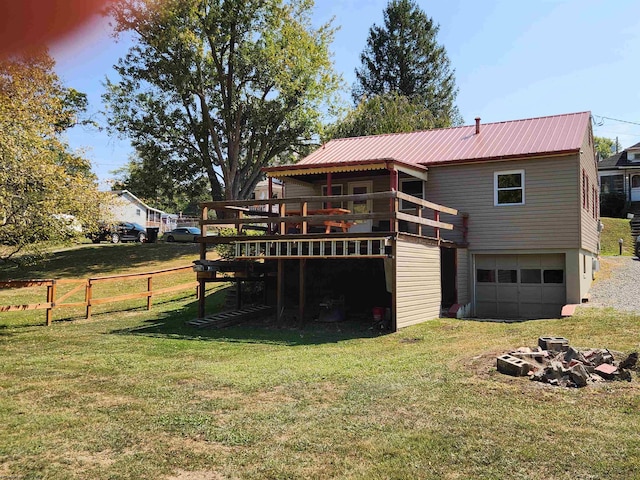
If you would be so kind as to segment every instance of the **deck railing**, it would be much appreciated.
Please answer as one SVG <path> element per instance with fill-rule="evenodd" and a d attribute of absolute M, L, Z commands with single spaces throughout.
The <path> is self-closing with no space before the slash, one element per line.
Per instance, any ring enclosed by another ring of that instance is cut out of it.
<path fill-rule="evenodd" d="M 455 209 L 424 200 L 398 191 L 388 191 L 365 194 L 318 196 L 253 200 L 215 201 L 200 204 L 201 212 L 200 224 L 204 243 L 212 242 L 219 243 L 221 239 L 214 240 L 208 230 L 213 227 L 232 226 L 240 231 L 248 226 L 264 229 L 267 233 L 281 235 L 310 233 L 310 226 L 322 225 L 335 228 L 343 232 L 358 222 L 365 221 L 382 220 L 389 225 L 387 232 L 400 232 L 399 225 L 401 221 L 415 226 L 411 229 L 418 235 L 441 240 L 440 230 L 454 230 L 454 224 L 441 221 L 440 214 L 445 214 L 462 217 L 462 239 L 466 242 L 466 215 Z M 325 208 L 311 208 L 315 206 L 345 205 L 349 202 L 362 202 L 389 199 L 389 209 L 362 213 L 354 213 L 349 210 Z M 414 204 L 413 213 L 407 213 L 406 209 L 400 210 L 400 200 Z M 325 234 L 332 235 L 328 227 Z M 209 215 L 216 211 L 218 215 Z"/>

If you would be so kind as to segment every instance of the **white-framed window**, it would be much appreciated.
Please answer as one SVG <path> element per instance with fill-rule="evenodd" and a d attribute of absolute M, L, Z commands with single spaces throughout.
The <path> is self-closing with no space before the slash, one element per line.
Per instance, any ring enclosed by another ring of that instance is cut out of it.
<path fill-rule="evenodd" d="M 494 172 L 494 206 L 525 205 L 525 174 L 524 170 L 512 170 L 508 171 Z"/>
<path fill-rule="evenodd" d="M 421 180 L 413 178 L 409 178 L 405 179 L 400 179 L 400 192 L 422 199 L 424 199 L 424 182 Z M 400 204 L 400 209 L 406 209 L 415 208 L 416 204 L 401 199 Z"/>
<path fill-rule="evenodd" d="M 331 195 L 343 195 L 343 184 L 332 184 L 331 189 Z M 321 195 L 324 196 L 330 195 L 326 192 L 328 192 L 327 185 L 321 185 Z M 332 202 L 332 208 L 345 208 L 342 202 Z M 322 208 L 328 208 L 328 204 L 324 201 Z"/>
<path fill-rule="evenodd" d="M 141 216 L 141 211 L 140 209 L 136 209 L 136 216 Z"/>

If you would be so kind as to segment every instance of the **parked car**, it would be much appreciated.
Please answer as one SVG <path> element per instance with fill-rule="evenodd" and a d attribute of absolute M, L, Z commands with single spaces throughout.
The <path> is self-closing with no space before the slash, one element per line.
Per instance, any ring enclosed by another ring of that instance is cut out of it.
<path fill-rule="evenodd" d="M 94 243 L 98 243 L 101 241 L 110 241 L 111 243 L 115 243 L 131 241 L 137 241 L 143 243 L 147 240 L 147 236 L 146 229 L 142 226 L 136 223 L 130 222 L 120 222 L 115 224 L 102 226 L 98 232 L 89 236 Z"/>
<path fill-rule="evenodd" d="M 180 227 L 166 233 L 165 232 L 166 242 L 197 242 L 197 238 L 201 235 L 201 230 L 196 227 Z"/>

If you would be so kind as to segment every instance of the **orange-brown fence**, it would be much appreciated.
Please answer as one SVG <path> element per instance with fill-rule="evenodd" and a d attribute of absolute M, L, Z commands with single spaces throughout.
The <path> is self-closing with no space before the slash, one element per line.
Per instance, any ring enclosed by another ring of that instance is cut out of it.
<path fill-rule="evenodd" d="M 7 312 L 46 309 L 46 326 L 52 325 L 53 310 L 67 307 L 86 307 L 86 319 L 91 318 L 92 306 L 140 298 L 147 298 L 147 310 L 152 309 L 152 297 L 198 287 L 198 282 L 194 281 L 159 289 L 153 290 L 153 278 L 188 270 L 192 271 L 192 266 L 184 266 L 175 268 L 148 272 L 81 279 L 24 280 L 18 280 L 0 281 L 0 289 L 9 289 L 31 287 L 47 287 L 46 302 L 20 305 L 0 305 L 0 312 Z M 94 287 L 105 282 L 124 281 L 146 279 L 146 290 L 144 291 L 109 297 L 93 298 Z M 65 301 L 83 289 L 85 293 L 84 301 L 64 303 Z M 57 285 L 77 285 L 56 299 Z M 200 295 L 196 289 L 196 298 Z"/>

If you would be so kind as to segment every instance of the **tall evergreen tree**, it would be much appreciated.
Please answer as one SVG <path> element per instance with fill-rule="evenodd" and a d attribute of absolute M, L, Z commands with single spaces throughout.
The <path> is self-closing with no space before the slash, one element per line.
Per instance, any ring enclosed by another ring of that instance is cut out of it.
<path fill-rule="evenodd" d="M 413 102 L 420 101 L 430 112 L 436 121 L 436 126 L 441 127 L 459 124 L 463 121 L 454 102 L 458 91 L 455 82 L 454 73 L 444 47 L 437 42 L 438 27 L 413 0 L 390 0 L 384 12 L 384 26 L 373 25 L 370 29 L 366 47 L 360 56 L 362 64 L 355 72 L 357 79 L 352 92 L 354 103 L 359 104 L 363 99 L 394 92 L 406 96 Z"/>

